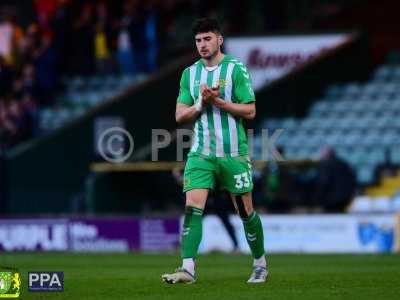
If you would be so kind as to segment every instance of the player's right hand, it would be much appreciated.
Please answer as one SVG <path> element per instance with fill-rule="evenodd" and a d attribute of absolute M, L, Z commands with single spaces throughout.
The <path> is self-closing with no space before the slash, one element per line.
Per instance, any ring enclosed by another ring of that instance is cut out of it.
<path fill-rule="evenodd" d="M 219 89 L 219 85 L 216 86 L 212 88 L 208 87 L 207 85 L 203 84 L 200 88 L 203 101 L 203 102 L 211 104 L 214 102 L 215 98 L 219 97 L 220 96 Z"/>

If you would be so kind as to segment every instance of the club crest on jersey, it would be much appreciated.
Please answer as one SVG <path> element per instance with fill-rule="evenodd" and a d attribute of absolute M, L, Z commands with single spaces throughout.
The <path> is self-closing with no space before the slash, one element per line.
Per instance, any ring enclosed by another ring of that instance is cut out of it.
<path fill-rule="evenodd" d="M 221 88 L 225 87 L 227 83 L 226 84 L 226 80 L 222 79 L 219 79 L 218 81 L 220 88 Z"/>

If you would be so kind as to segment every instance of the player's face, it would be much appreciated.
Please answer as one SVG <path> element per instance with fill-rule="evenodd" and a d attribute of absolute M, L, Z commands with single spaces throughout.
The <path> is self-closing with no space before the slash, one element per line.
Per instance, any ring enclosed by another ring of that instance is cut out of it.
<path fill-rule="evenodd" d="M 223 42 L 223 40 L 222 36 L 213 32 L 209 32 L 205 33 L 200 33 L 195 36 L 196 47 L 197 47 L 198 52 L 202 58 L 206 59 L 210 59 L 216 55 L 220 50 L 220 48 Z"/>

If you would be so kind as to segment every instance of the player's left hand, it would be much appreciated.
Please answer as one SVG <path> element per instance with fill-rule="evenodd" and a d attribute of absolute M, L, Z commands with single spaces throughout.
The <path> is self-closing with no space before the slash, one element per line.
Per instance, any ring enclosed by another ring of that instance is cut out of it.
<path fill-rule="evenodd" d="M 214 100 L 220 96 L 219 89 L 219 85 L 216 86 L 211 88 L 206 85 L 202 85 L 201 88 L 201 92 L 203 100 L 206 103 L 212 104 L 216 101 Z"/>

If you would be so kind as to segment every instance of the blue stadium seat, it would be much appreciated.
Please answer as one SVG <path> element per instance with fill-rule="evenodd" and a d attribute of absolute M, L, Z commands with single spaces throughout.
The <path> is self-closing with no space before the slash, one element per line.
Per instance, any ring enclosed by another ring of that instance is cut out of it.
<path fill-rule="evenodd" d="M 343 92 L 343 91 L 340 85 L 334 84 L 332 85 L 330 85 L 326 90 L 326 96 L 331 97 L 336 97 L 340 96 Z"/>
<path fill-rule="evenodd" d="M 280 128 L 283 129 L 287 130 L 288 129 L 292 129 L 297 127 L 299 123 L 295 118 L 286 118 L 284 119 L 283 119 L 280 125 Z"/>
<path fill-rule="evenodd" d="M 362 167 L 357 169 L 357 178 L 358 182 L 362 184 L 366 184 L 370 183 L 373 179 L 373 167 L 368 166 L 364 166 Z"/>
<path fill-rule="evenodd" d="M 392 146 L 390 150 L 390 157 L 392 162 L 396 164 L 400 164 L 400 145 L 395 145 L 397 146 Z"/>

